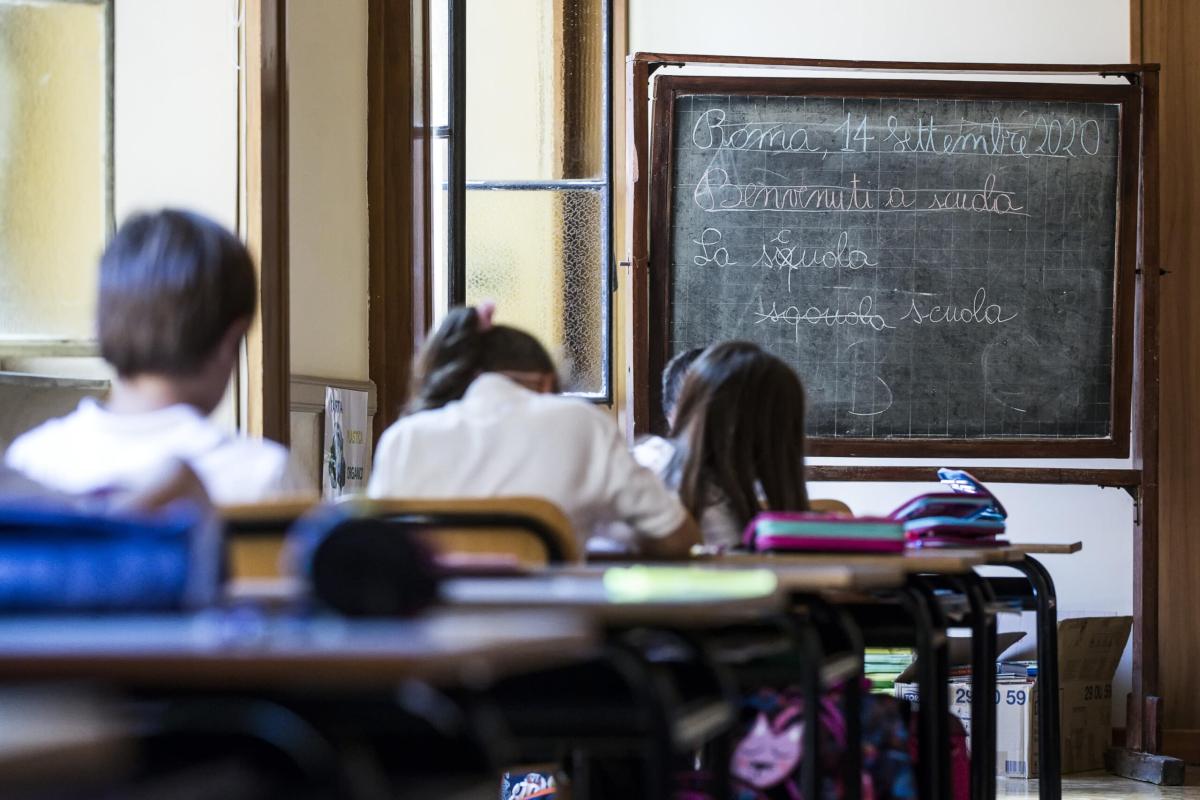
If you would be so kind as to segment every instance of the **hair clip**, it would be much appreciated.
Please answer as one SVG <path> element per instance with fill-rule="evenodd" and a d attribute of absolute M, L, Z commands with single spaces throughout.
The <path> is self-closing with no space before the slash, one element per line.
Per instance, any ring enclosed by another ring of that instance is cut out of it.
<path fill-rule="evenodd" d="M 497 305 L 492 301 L 484 301 L 475 306 L 475 310 L 478 318 L 478 326 L 480 331 L 485 331 L 493 328 L 493 316 Z"/>

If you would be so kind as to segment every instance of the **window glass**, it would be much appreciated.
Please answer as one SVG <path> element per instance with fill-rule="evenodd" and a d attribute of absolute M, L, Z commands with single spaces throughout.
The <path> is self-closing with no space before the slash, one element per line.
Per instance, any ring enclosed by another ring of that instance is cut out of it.
<path fill-rule="evenodd" d="M 598 192 L 549 190 L 513 192 L 476 190 L 467 194 L 467 303 L 472 304 L 488 299 L 497 301 L 499 322 L 518 325 L 546 343 L 561 365 L 568 391 L 592 392 L 603 385 L 602 341 L 604 297 L 599 242 L 601 235 L 601 196 Z"/>
<path fill-rule="evenodd" d="M 105 240 L 109 214 L 109 103 L 107 5 L 93 2 L 19 2 L 0 0 L 0 338 L 92 339 L 96 260 Z"/>
<path fill-rule="evenodd" d="M 609 399 L 610 247 L 609 237 L 610 201 L 608 65 L 608 4 L 602 0 L 508 0 L 456 4 L 466 15 L 466 100 L 464 137 L 466 154 L 465 259 L 462 271 L 466 302 L 498 301 L 497 321 L 530 330 L 561 359 L 570 390 L 600 399 Z"/>

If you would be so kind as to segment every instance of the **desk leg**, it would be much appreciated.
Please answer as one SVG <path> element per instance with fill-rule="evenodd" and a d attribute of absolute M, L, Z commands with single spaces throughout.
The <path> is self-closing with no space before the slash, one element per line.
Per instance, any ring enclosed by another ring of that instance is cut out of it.
<path fill-rule="evenodd" d="M 865 675 L 863 634 L 853 617 L 845 608 L 830 603 L 819 596 L 802 596 L 797 599 L 811 610 L 814 619 L 819 621 L 821 630 L 826 632 L 835 640 L 830 648 L 823 645 L 825 652 L 852 653 L 856 660 L 856 669 L 843 688 L 842 710 L 845 724 L 845 739 L 842 758 L 843 800 L 860 800 L 862 791 L 863 749 L 862 722 L 862 698 Z"/>
<path fill-rule="evenodd" d="M 862 696 L 864 692 L 863 684 L 865 679 L 864 647 L 862 634 L 850 615 L 840 609 L 834 609 L 834 619 L 843 631 L 850 650 L 857 657 L 856 670 L 844 688 L 844 710 L 846 725 L 844 754 L 845 764 L 845 800 L 860 800 L 862 791 L 863 751 L 862 718 Z"/>
<path fill-rule="evenodd" d="M 899 593 L 899 598 L 914 621 L 918 656 L 920 702 L 919 721 L 919 761 L 918 780 L 921 797 L 949 800 L 951 794 L 949 762 L 947 758 L 949 748 L 947 683 L 949 670 L 944 621 L 935 597 L 919 578 L 914 576 L 905 591 Z"/>
<path fill-rule="evenodd" d="M 996 800 L 996 708 L 994 700 L 996 689 L 996 620 L 989 607 L 992 598 L 986 582 L 974 572 L 959 578 L 970 607 L 972 622 L 972 695 L 971 702 L 972 724 L 971 773 L 972 796 L 978 800 Z"/>
<path fill-rule="evenodd" d="M 821 767 L 819 742 L 820 738 L 820 708 L 822 696 L 821 677 L 821 666 L 823 659 L 823 650 L 821 640 L 814 626 L 808 621 L 793 617 L 791 623 L 797 645 L 801 655 L 801 675 L 805 706 L 804 710 L 805 720 L 803 739 L 802 794 L 805 798 L 819 797 Z"/>
<path fill-rule="evenodd" d="M 1062 800 L 1061 775 L 1061 749 L 1058 657 L 1057 602 L 1054 584 L 1049 572 L 1039 561 L 1027 555 L 1024 560 L 1006 565 L 1021 572 L 1029 581 L 1035 594 L 1036 612 L 1038 670 L 1039 800 Z"/>

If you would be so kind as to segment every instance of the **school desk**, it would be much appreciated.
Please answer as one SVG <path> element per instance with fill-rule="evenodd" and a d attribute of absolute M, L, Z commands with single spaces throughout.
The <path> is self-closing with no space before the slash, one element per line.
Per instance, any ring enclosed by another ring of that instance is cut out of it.
<path fill-rule="evenodd" d="M 984 559 L 987 565 L 1011 568 L 1021 574 L 1021 578 L 988 577 L 986 581 L 995 596 L 1012 599 L 1020 603 L 1023 610 L 1032 610 L 1036 612 L 1037 650 L 1039 683 L 1050 690 L 1038 692 L 1039 780 L 1039 800 L 1061 800 L 1061 719 L 1058 666 L 1057 600 L 1054 583 L 1049 572 L 1034 555 L 1070 555 L 1082 550 L 1082 542 L 1048 544 L 1030 543 L 1017 543 L 1001 547 L 974 549 L 968 551 Z"/>
<path fill-rule="evenodd" d="M 443 583 L 442 600 L 453 607 L 529 612 L 547 608 L 566 608 L 583 614 L 608 631 L 605 661 L 504 682 L 494 694 L 510 727 L 520 737 L 524 755 L 552 760 L 565 741 L 587 766 L 575 791 L 601 796 L 601 789 L 591 786 L 587 774 L 604 774 L 604 765 L 621 758 L 642 757 L 639 787 L 646 798 L 666 797 L 681 755 L 716 745 L 718 755 L 711 760 L 718 786 L 728 786 L 728 751 L 720 744 L 735 720 L 737 700 L 727 668 L 714 662 L 695 637 L 703 626 L 738 624 L 781 613 L 783 600 L 770 573 L 727 575 L 698 591 L 685 590 L 675 570 L 637 568 L 569 573 L 553 570 L 527 577 L 449 579 Z"/>
<path fill-rule="evenodd" d="M 273 731 L 263 742 L 284 742 L 289 762 L 303 772 L 304 781 L 334 790 L 345 775 L 344 752 L 354 752 L 359 740 L 411 743 L 380 766 L 390 775 L 445 779 L 444 764 L 494 787 L 495 771 L 512 755 L 512 740 L 480 691 L 507 677 L 592 660 L 601 649 L 593 628 L 576 613 L 550 610 L 534 614 L 438 609 L 413 620 L 373 621 L 265 613 L 244 606 L 175 616 L 18 616 L 0 618 L 0 682 L 30 684 L 68 681 L 109 687 L 139 701 L 133 706 L 147 731 L 196 731 L 221 743 Z M 197 729 L 179 721 L 201 720 Z M 265 728 L 252 720 L 274 720 Z"/>
<path fill-rule="evenodd" d="M 819 635 L 822 655 L 821 684 L 825 690 L 838 685 L 842 688 L 843 708 L 846 725 L 846 742 L 861 742 L 862 681 L 865 675 L 862 631 L 850 613 L 833 598 L 841 595 L 904 590 L 908 577 L 906 570 L 886 561 L 867 563 L 848 562 L 834 558 L 823 558 L 810 561 L 762 555 L 756 563 L 753 556 L 748 556 L 745 565 L 755 564 L 774 573 L 781 589 L 795 600 Z M 855 800 L 861 793 L 862 749 L 847 748 L 842 760 L 848 800 Z M 719 567 L 722 559 L 716 557 L 711 563 Z"/>
<path fill-rule="evenodd" d="M 945 626 L 939 603 L 920 577 L 929 574 L 952 575 L 963 584 L 980 613 L 971 619 L 978 622 L 978 662 L 986 658 L 994 671 L 994 646 L 987 648 L 990 615 L 974 568 L 985 563 L 982 554 L 916 552 L 892 555 L 723 553 L 701 555 L 690 563 L 709 568 L 768 569 L 777 575 L 788 569 L 793 586 L 789 594 L 807 594 L 811 600 L 826 591 L 853 589 L 855 579 L 865 583 L 899 573 L 900 583 L 893 596 L 906 615 L 909 623 L 899 626 L 889 619 L 886 629 L 876 624 L 873 636 L 902 637 L 908 645 L 915 636 L 921 672 L 919 680 L 927 707 L 934 711 L 921 716 L 920 745 L 920 778 L 924 798 L 949 797 L 949 768 L 944 756 L 949 750 L 949 707 L 944 688 L 948 679 L 948 661 L 945 650 Z M 856 606 L 856 621 L 861 625 L 867 616 L 878 621 L 882 612 L 873 606 Z M 986 669 L 976 671 L 983 697 L 991 697 L 993 690 L 986 688 L 995 676 Z M 806 689 L 818 683 L 809 675 L 802 676 Z M 815 652 L 814 643 L 808 642 L 809 652 Z M 986 720 L 987 710 L 980 712 Z"/>
<path fill-rule="evenodd" d="M 698 637 L 719 662 L 733 669 L 741 685 L 801 685 L 812 716 L 805 728 L 805 765 L 818 765 L 817 714 L 820 690 L 862 675 L 861 636 L 851 620 L 830 620 L 836 615 L 820 605 L 820 594 L 831 591 L 868 591 L 903 588 L 906 572 L 882 564 L 848 565 L 829 560 L 818 564 L 763 564 L 768 568 L 747 570 L 753 563 L 733 566 L 714 559 L 701 565 L 605 567 L 593 565 L 550 569 L 533 577 L 461 579 L 447 581 L 442 594 L 448 602 L 482 606 L 535 608 L 551 605 L 587 610 L 600 623 L 613 630 L 640 625 L 684 630 L 689 637 Z M 860 741 L 856 686 L 852 680 L 846 684 L 848 740 Z M 849 797 L 858 797 L 860 762 L 858 751 L 852 747 L 846 760 Z M 770 602 L 747 603 L 745 594 L 767 575 L 771 576 L 775 585 Z M 806 612 L 798 616 L 780 603 L 781 596 L 802 601 Z M 815 790 L 817 771 L 807 769 L 803 778 L 811 793 Z M 828 636 L 828 628 L 837 628 L 845 634 L 839 639 Z M 833 639 L 843 648 L 834 654 L 826 645 Z"/>
<path fill-rule="evenodd" d="M 995 742 L 994 707 L 984 700 L 994 695 L 995 625 L 992 602 L 986 585 L 974 570 L 987 562 L 986 554 L 969 551 L 926 550 L 889 554 L 764 553 L 730 553 L 706 557 L 703 563 L 719 563 L 742 567 L 780 568 L 835 565 L 863 570 L 872 568 L 899 571 L 907 581 L 891 595 L 910 622 L 907 634 L 880 610 L 869 605 L 851 604 L 857 621 L 873 639 L 913 636 L 918 654 L 919 682 L 924 707 L 932 713 L 921 714 L 919 736 L 922 797 L 949 797 L 950 788 L 949 765 L 943 755 L 949 752 L 948 701 L 945 688 L 948 675 L 942 600 L 932 594 L 937 582 L 926 576 L 941 576 L 941 586 L 965 595 L 969 611 L 968 620 L 972 628 L 973 712 L 985 744 L 989 736 Z M 993 762 L 978 758 L 972 761 L 972 785 L 976 798 L 994 797 L 995 775 Z"/>
<path fill-rule="evenodd" d="M 737 700 L 727 692 L 727 670 L 698 649 L 690 661 L 667 668 L 650 650 L 684 652 L 702 631 L 718 627 L 728 628 L 780 617 L 786 602 L 773 573 L 763 571 L 657 566 L 602 569 L 584 566 L 551 568 L 527 576 L 451 578 L 443 582 L 442 601 L 450 607 L 518 613 L 564 608 L 583 614 L 609 632 L 611 664 L 583 664 L 573 669 L 539 674 L 530 680 L 512 679 L 496 692 L 508 701 L 514 728 L 522 732 L 528 748 L 569 739 L 583 749 L 611 749 L 623 736 L 630 745 L 659 748 L 662 776 L 667 775 L 668 750 L 697 749 L 732 725 Z M 265 603 L 277 607 L 303 598 L 303 584 L 296 581 L 242 581 L 230 585 L 226 600 L 232 604 Z M 609 696 L 584 695 L 578 688 L 606 682 L 625 685 L 624 697 L 638 701 L 622 715 L 622 725 L 613 725 L 613 710 L 623 702 L 621 691 L 610 691 Z M 817 586 L 848 587 L 845 568 L 825 567 L 806 571 L 819 580 Z M 661 716 L 670 728 L 669 743 L 648 735 L 639 706 Z M 647 646 L 638 652 L 638 643 L 625 634 L 637 628 L 654 629 L 670 644 L 640 636 Z M 670 688 L 639 698 L 655 685 Z"/>
<path fill-rule="evenodd" d="M 440 608 L 413 620 L 355 621 L 332 617 L 307 617 L 265 614 L 242 608 L 172 616 L 81 616 L 55 615 L 0 617 L 0 681 L 81 680 L 128 687 L 207 688 L 381 688 L 407 681 L 421 681 L 437 685 L 480 684 L 518 672 L 562 664 L 590 656 L 598 646 L 592 627 L 576 613 L 550 610 L 530 613 Z"/>

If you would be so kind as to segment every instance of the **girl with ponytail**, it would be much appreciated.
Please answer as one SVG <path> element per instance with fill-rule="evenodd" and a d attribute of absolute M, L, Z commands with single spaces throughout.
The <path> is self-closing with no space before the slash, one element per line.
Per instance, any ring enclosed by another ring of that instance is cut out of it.
<path fill-rule="evenodd" d="M 595 532 L 608 532 L 613 524 L 632 531 L 632 543 L 647 557 L 684 557 L 700 538 L 696 526 L 679 501 L 652 472 L 636 464 L 612 418 L 583 400 L 559 396 L 559 382 L 553 359 L 533 336 L 516 328 L 492 324 L 493 306 L 452 309 L 416 358 L 407 414 L 385 431 L 377 446 L 368 493 L 371 497 L 440 498 L 535 496 L 554 502 L 571 521 L 582 544 Z"/>

